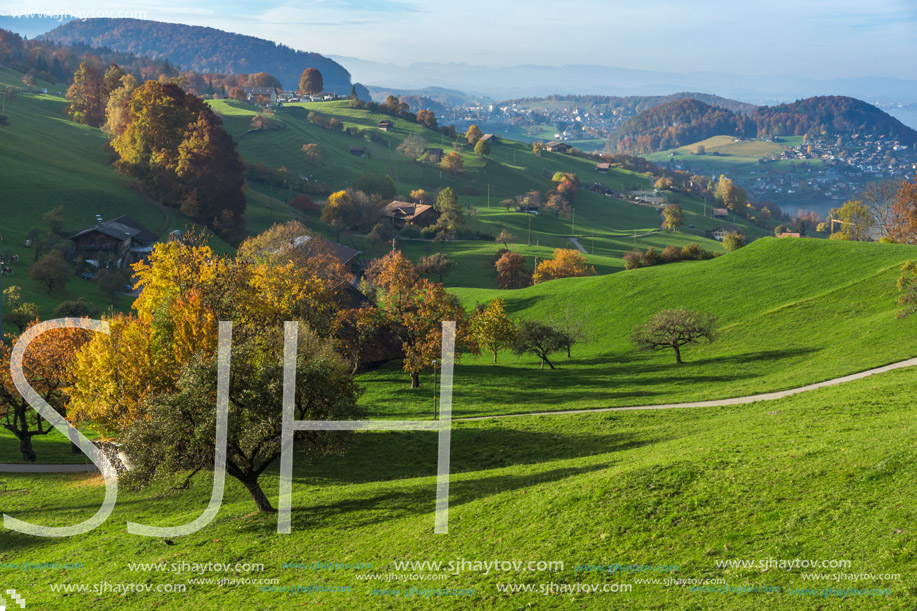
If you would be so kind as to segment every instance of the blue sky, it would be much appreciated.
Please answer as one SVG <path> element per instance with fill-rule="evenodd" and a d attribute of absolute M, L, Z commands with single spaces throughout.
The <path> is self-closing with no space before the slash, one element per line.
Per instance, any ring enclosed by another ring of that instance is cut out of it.
<path fill-rule="evenodd" d="M 496 66 L 527 64 L 591 64 L 674 72 L 708 71 L 774 75 L 799 75 L 818 78 L 888 76 L 917 79 L 917 1 L 908 0 L 771 0 L 762 3 L 737 0 L 563 0 L 466 0 L 452 1 L 406 0 L 327 0 L 297 1 L 279 0 L 178 2 L 171 0 L 96 2 L 69 2 L 65 0 L 0 0 L 0 14 L 39 12 L 50 13 L 95 11 L 97 15 L 143 14 L 148 19 L 204 25 L 274 40 L 298 49 L 403 64 L 426 61 L 458 62 Z"/>

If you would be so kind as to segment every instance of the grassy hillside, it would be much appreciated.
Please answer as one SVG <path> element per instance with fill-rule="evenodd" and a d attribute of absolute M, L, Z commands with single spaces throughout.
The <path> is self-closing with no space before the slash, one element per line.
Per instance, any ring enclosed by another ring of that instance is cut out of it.
<path fill-rule="evenodd" d="M 84 297 L 103 309 L 110 305 L 93 284 L 74 276 L 64 291 L 48 295 L 28 277 L 28 267 L 34 259 L 34 249 L 25 248 L 25 241 L 31 229 L 38 229 L 43 237 L 47 231 L 41 216 L 59 206 L 64 206 L 64 237 L 94 223 L 96 213 L 107 219 L 123 215 L 129 215 L 162 237 L 173 229 L 185 227 L 191 223 L 177 212 L 154 203 L 133 189 L 130 178 L 118 174 L 111 166 L 111 157 L 105 147 L 108 138 L 100 130 L 71 122 L 65 116 L 66 100 L 54 94 L 61 87 L 38 82 L 49 89 L 49 95 L 20 95 L 6 110 L 10 126 L 0 129 L 0 159 L 3 169 L 0 173 L 0 190 L 3 194 L 0 210 L 1 253 L 20 255 L 20 262 L 14 266 L 14 274 L 2 277 L 3 286 L 18 285 L 22 287 L 24 300 L 40 304 L 43 318 L 50 318 L 54 308 L 60 301 Z M 22 87 L 20 72 L 0 68 L 0 84 Z M 225 251 L 229 246 L 214 238 L 214 246 Z M 128 305 L 128 299 L 121 298 L 119 308 Z M 253 207 L 256 224 L 259 217 L 257 207 Z"/>
<path fill-rule="evenodd" d="M 614 169 L 607 175 L 596 174 L 594 161 L 547 152 L 536 157 L 528 144 L 503 138 L 485 159 L 472 153 L 467 145 L 461 148 L 466 170 L 455 177 L 443 173 L 437 165 L 424 164 L 408 159 L 394 150 L 409 133 L 422 136 L 430 146 L 449 150 L 455 145 L 438 132 L 396 118 L 394 133 L 378 132 L 375 124 L 389 116 L 349 107 L 347 102 L 287 104 L 272 115 L 277 128 L 258 132 L 249 129 L 258 108 L 238 101 L 216 100 L 210 105 L 223 116 L 226 128 L 237 137 L 241 154 L 250 163 L 262 163 L 272 168 L 286 167 L 293 175 L 328 184 L 337 189 L 353 183 L 363 173 L 391 175 L 402 197 L 418 187 L 431 191 L 448 186 L 456 190 L 462 203 L 476 210 L 466 220 L 466 229 L 479 234 L 484 240 L 460 241 L 437 247 L 421 242 L 400 242 L 398 246 L 413 257 L 441 249 L 456 257 L 457 269 L 445 282 L 453 286 L 493 287 L 494 271 L 488 262 L 500 246 L 488 240 L 505 228 L 516 236 L 515 247 L 534 263 L 535 257 L 549 256 L 553 248 L 573 248 L 568 238 L 575 235 L 587 251 L 589 262 L 602 274 L 623 269 L 622 254 L 636 247 L 644 249 L 699 242 L 707 249 L 722 250 L 717 243 L 704 237 L 706 231 L 731 223 L 742 225 L 752 239 L 768 234 L 764 231 L 741 220 L 723 221 L 709 218 L 712 205 L 705 206 L 702 200 L 686 195 L 670 195 L 686 210 L 686 225 L 676 233 L 658 233 L 660 218 L 655 209 L 618 200 L 581 189 L 575 201 L 575 218 L 558 218 L 549 213 L 535 216 L 506 211 L 498 202 L 534 189 L 543 193 L 551 187 L 551 176 L 559 171 L 576 173 L 582 182 L 599 182 L 617 191 L 649 188 L 649 179 L 645 175 Z M 341 120 L 345 127 L 354 127 L 378 133 L 385 143 L 323 129 L 309 122 L 306 117 L 310 111 Z M 296 215 L 285 203 L 289 194 L 254 183 L 250 187 L 268 200 L 277 217 Z M 371 245 L 353 236 L 340 236 L 314 219 L 301 219 L 316 229 L 375 255 Z M 318 143 L 323 158 L 314 166 L 300 151 L 304 143 Z M 367 159 L 350 155 L 350 147 L 367 147 Z M 250 229 L 257 230 L 263 225 L 250 219 Z"/>
<path fill-rule="evenodd" d="M 904 359 L 917 355 L 917 320 L 895 320 L 897 275 L 902 263 L 917 256 L 917 249 L 912 246 L 767 238 L 713 261 L 677 263 L 598 277 L 557 280 L 516 291 L 454 289 L 468 308 L 497 297 L 504 299 L 510 312 L 527 318 L 550 319 L 567 308 L 586 323 L 588 339 L 573 349 L 573 359 L 556 353 L 557 371 L 539 371 L 537 357 L 501 353 L 495 366 L 490 355 L 464 356 L 456 376 L 454 409 L 459 416 L 470 416 L 650 404 L 732 397 L 795 387 Z M 684 366 L 675 366 L 673 352 L 637 353 L 628 339 L 632 330 L 662 308 L 685 307 L 710 312 L 719 317 L 720 337 L 715 343 L 686 349 Z M 362 378 L 369 389 L 364 401 L 371 410 L 385 417 L 427 416 L 430 412 L 431 390 L 411 391 L 398 364 L 391 364 Z"/>
<path fill-rule="evenodd" d="M 917 491 L 917 406 L 911 398 L 917 372 L 903 371 L 773 402 L 726 408 L 543 417 L 454 424 L 452 439 L 450 534 L 432 535 L 437 436 L 427 433 L 363 433 L 355 450 L 308 465 L 299 455 L 294 462 L 292 535 L 276 535 L 276 515 L 256 515 L 245 490 L 229 477 L 222 508 L 214 521 L 198 533 L 165 542 L 126 534 L 126 521 L 166 526 L 196 519 L 210 498 L 209 477 L 182 492 L 120 490 L 115 512 L 103 526 L 84 536 L 51 541 L 0 531 L 0 562 L 81 562 L 74 570 L 4 571 L 4 584 L 26 595 L 30 607 L 53 610 L 90 607 L 101 610 L 181 607 L 209 610 L 251 606 L 270 611 L 303 605 L 326 610 L 399 609 L 569 609 L 690 610 L 907 609 L 917 586 L 912 501 Z M 3 513 L 47 525 L 69 525 L 90 517 L 102 500 L 101 478 L 84 475 L 2 475 Z M 803 570 L 717 568 L 717 561 L 772 559 L 849 560 L 849 568 L 816 572 L 899 574 L 901 579 L 829 583 L 804 580 Z M 563 561 L 559 571 L 448 571 L 396 570 L 395 561 L 443 561 Z M 49 586 L 104 583 L 184 584 L 187 593 L 60 594 Z M 128 563 L 261 563 L 264 571 L 190 573 L 129 570 Z M 537 589 L 547 584 L 629 584 L 631 592 L 544 595 Z M 725 593 L 663 583 L 663 579 L 722 579 L 714 586 L 772 588 L 767 592 Z M 263 585 L 186 585 L 192 579 L 277 579 L 276 588 L 302 588 L 298 594 L 262 590 Z M 616 564 L 676 567 L 666 572 L 584 571 L 576 566 Z M 824 588 L 891 589 L 890 595 L 838 597 L 815 594 Z M 283 569 L 289 563 L 361 563 L 361 569 Z M 427 577 L 432 573 L 446 578 L 435 581 L 364 581 L 371 574 Z M 428 596 L 418 603 L 420 588 L 475 590 L 469 596 Z M 534 593 L 501 593 L 497 584 L 530 584 Z M 263 477 L 267 494 L 276 502 L 277 474 L 274 469 Z M 410 587 L 419 588 L 414 597 L 393 595 Z"/>

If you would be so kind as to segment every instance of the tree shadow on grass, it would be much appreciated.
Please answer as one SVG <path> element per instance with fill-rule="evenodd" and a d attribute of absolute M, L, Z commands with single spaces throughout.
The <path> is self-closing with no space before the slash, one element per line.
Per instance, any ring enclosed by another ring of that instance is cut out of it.
<path fill-rule="evenodd" d="M 340 519 L 345 521 L 348 529 L 362 527 L 410 517 L 429 517 L 429 525 L 425 529 L 432 529 L 434 517 L 436 486 L 432 480 L 429 486 L 393 484 L 391 489 L 357 498 L 342 499 L 308 506 L 292 507 L 292 523 L 294 530 L 318 527 Z M 585 466 L 554 469 L 544 472 L 516 475 L 496 475 L 476 477 L 456 477 L 450 483 L 450 507 L 453 508 L 494 495 L 528 488 L 546 483 L 561 481 L 568 478 L 608 468 L 612 463 L 600 463 Z M 263 525 L 253 523 L 249 529 L 259 531 L 264 529 Z"/>
<path fill-rule="evenodd" d="M 657 438 L 649 439 L 626 432 L 564 434 L 558 431 L 537 431 L 499 427 L 470 427 L 460 426 L 452 429 L 450 473 L 457 474 L 594 456 L 624 451 L 664 441 Z M 389 481 L 432 476 L 436 474 L 438 438 L 436 433 L 398 432 L 375 432 L 360 435 L 358 446 L 343 456 L 321 459 L 309 464 L 302 462 L 300 468 L 294 470 L 294 479 L 307 484 L 360 484 L 377 481 Z"/>

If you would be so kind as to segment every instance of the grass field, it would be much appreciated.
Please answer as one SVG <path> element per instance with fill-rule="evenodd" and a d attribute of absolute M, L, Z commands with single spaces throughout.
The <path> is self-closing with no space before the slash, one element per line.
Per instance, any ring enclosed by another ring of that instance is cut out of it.
<path fill-rule="evenodd" d="M 167 541 L 126 534 L 126 521 L 165 526 L 194 520 L 208 503 L 211 481 L 207 473 L 188 490 L 121 488 L 114 514 L 92 534 L 50 541 L 0 530 L 0 573 L 6 588 L 15 588 L 37 609 L 224 609 L 228 608 L 409 609 L 417 608 L 699 610 L 766 609 L 907 609 L 917 589 L 913 509 L 917 405 L 912 397 L 917 371 L 908 369 L 775 401 L 720 408 L 539 416 L 524 413 L 736 396 L 799 386 L 915 356 L 917 349 L 917 320 L 895 320 L 895 282 L 901 262 L 917 257 L 915 246 L 766 238 L 713 261 L 674 264 L 591 278 L 557 280 L 519 291 L 455 289 L 467 306 L 500 295 L 513 313 L 542 318 L 568 303 L 589 321 L 589 341 L 575 347 L 571 360 L 557 354 L 557 371 L 538 371 L 534 358 L 501 354 L 497 366 L 486 356 L 462 356 L 455 369 L 454 413 L 457 417 L 522 413 L 517 418 L 454 421 L 451 442 L 450 534 L 433 535 L 437 440 L 431 433 L 361 433 L 354 451 L 310 463 L 298 455 L 294 469 L 292 535 L 276 535 L 276 515 L 257 515 L 245 490 L 230 478 L 219 516 L 200 532 Z M 54 527 L 83 521 L 97 510 L 104 488 L 100 477 L 82 474 L 0 474 L 0 512 Z M 687 349 L 680 368 L 669 353 L 637 354 L 625 339 L 633 326 L 661 308 L 674 305 L 709 310 L 720 316 L 721 336 L 714 344 Z M 358 377 L 367 391 L 362 401 L 372 418 L 430 418 L 432 402 L 430 376 L 420 390 L 409 391 L 406 376 L 394 365 Z M 805 579 L 803 569 L 721 568 L 717 561 L 767 559 L 844 560 L 843 573 L 898 574 L 898 579 L 835 583 Z M 563 561 L 552 570 L 448 570 L 448 561 Z M 36 445 L 40 461 L 84 462 L 58 434 Z M 121 584 L 185 586 L 187 592 L 92 593 Z M 544 595 L 551 584 L 581 584 L 629 591 Z M 668 566 L 658 573 L 583 569 L 614 564 Z M 825 596 L 825 587 L 882 589 L 870 596 Z M 0 434 L 0 461 L 17 460 L 16 443 Z M 278 481 L 276 465 L 261 480 L 276 505 Z M 402 561 L 443 561 L 442 569 L 395 566 Z M 194 564 L 231 564 L 229 571 L 191 572 Z M 674 585 L 668 580 L 718 580 L 697 585 Z M 505 585 L 534 588 L 532 592 L 505 592 Z M 37 568 L 54 562 L 77 564 L 68 568 Z M 87 587 L 87 592 L 51 590 L 62 586 Z M 166 563 L 144 571 L 131 563 Z M 736 588 L 764 588 L 768 591 L 736 593 Z"/>
<path fill-rule="evenodd" d="M 2 531 L 1 573 L 6 588 L 16 588 L 36 609 L 143 609 L 310 608 L 342 610 L 423 608 L 696 610 L 773 609 L 908 609 L 916 591 L 913 510 L 917 406 L 911 398 L 916 372 L 907 370 L 779 401 L 727 408 L 544 417 L 454 424 L 452 440 L 450 531 L 446 536 L 432 534 L 436 441 L 430 433 L 361 433 L 359 446 L 345 456 L 294 465 L 293 535 L 277 535 L 275 517 L 256 515 L 244 489 L 230 480 L 219 516 L 202 531 L 171 543 L 126 534 L 125 521 L 167 526 L 193 520 L 206 505 L 211 489 L 207 477 L 180 494 L 157 489 L 140 493 L 122 489 L 115 512 L 103 526 L 84 536 L 51 541 Z M 87 519 L 101 502 L 101 478 L 84 475 L 3 475 L 0 486 L 3 513 L 42 524 L 63 525 Z M 850 561 L 846 573 L 900 574 L 900 580 L 836 584 L 804 580 L 804 570 L 717 568 L 716 561 L 741 559 L 753 562 L 770 558 Z M 395 561 L 459 561 L 563 561 L 563 571 L 437 571 L 396 568 Z M 102 594 L 53 592 L 50 587 L 104 584 L 186 584 L 187 593 Z M 129 563 L 183 563 L 261 563 L 263 571 L 191 573 L 130 570 Z M 631 584 L 630 592 L 567 595 L 538 593 L 549 584 Z M 767 587 L 768 593 L 726 593 L 663 585 L 663 579 L 723 579 L 719 587 Z M 827 587 L 888 588 L 892 594 L 847 599 L 799 592 Z M 576 566 L 617 564 L 674 567 L 664 573 L 586 572 Z M 190 579 L 278 579 L 276 586 L 187 584 Z M 402 596 L 408 587 L 473 590 L 468 596 Z M 362 569 L 319 570 L 284 568 L 284 563 L 361 563 Z M 364 581 L 368 575 L 426 576 L 446 574 L 444 581 Z M 78 563 L 78 569 L 17 570 L 8 563 Z M 512 594 L 498 591 L 498 584 L 531 584 L 535 592 Z M 264 477 L 267 493 L 276 501 L 277 477 L 274 470 Z M 302 588 L 298 595 L 261 588 Z M 659 583 L 638 583 L 636 579 L 659 579 Z"/>

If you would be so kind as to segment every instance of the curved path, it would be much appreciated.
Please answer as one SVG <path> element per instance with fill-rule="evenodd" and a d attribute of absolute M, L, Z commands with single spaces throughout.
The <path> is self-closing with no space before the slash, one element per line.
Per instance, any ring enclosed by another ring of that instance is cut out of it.
<path fill-rule="evenodd" d="M 530 416 L 546 416 L 596 413 L 618 411 L 647 410 L 730 406 L 778 399 L 813 390 L 837 385 L 871 376 L 917 365 L 917 357 L 907 360 L 849 375 L 792 389 L 787 390 L 726 399 L 691 402 L 650 405 L 555 411 L 522 413 L 501 415 L 458 418 L 453 418 L 453 421 L 470 421 L 508 418 Z"/>
<path fill-rule="evenodd" d="M 778 399 L 822 388 L 834 386 L 871 376 L 917 365 L 917 357 L 907 360 L 849 375 L 788 390 L 753 395 L 735 398 L 692 402 L 651 405 L 539 412 L 457 418 L 452 421 L 473 421 L 538 416 L 547 416 L 600 413 L 618 411 L 651 410 L 731 406 Z M 97 472 L 95 464 L 43 464 L 23 463 L 21 464 L 0 464 L 0 472 L 40 473 Z"/>

